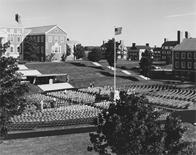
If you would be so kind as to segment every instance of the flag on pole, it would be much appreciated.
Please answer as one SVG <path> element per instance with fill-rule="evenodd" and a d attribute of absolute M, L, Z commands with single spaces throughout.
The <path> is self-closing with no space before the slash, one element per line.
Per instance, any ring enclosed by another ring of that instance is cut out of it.
<path fill-rule="evenodd" d="M 119 27 L 115 28 L 115 35 L 120 35 L 122 32 L 122 27 Z"/>
<path fill-rule="evenodd" d="M 21 17 L 18 13 L 16 14 L 15 15 L 15 19 L 18 24 L 22 23 L 21 22 Z"/>

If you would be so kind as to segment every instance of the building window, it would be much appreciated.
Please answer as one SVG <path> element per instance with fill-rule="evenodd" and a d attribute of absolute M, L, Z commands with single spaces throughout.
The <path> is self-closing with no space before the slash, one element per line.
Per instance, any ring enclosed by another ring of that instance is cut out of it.
<path fill-rule="evenodd" d="M 162 51 L 162 54 L 166 54 L 166 51 Z"/>
<path fill-rule="evenodd" d="M 11 34 L 10 41 L 13 42 L 14 40 L 14 39 L 12 35 Z"/>
<path fill-rule="evenodd" d="M 17 39 L 18 42 L 20 42 L 20 36 L 18 36 Z"/>
<path fill-rule="evenodd" d="M 11 52 L 14 52 L 14 47 L 12 45 L 10 48 Z"/>
<path fill-rule="evenodd" d="M 196 62 L 194 62 L 194 69 L 196 69 Z"/>
<path fill-rule="evenodd" d="M 21 32 L 18 28 L 17 33 L 18 34 L 22 33 Z"/>
<path fill-rule="evenodd" d="M 187 53 L 183 52 L 181 54 L 181 59 L 185 59 L 186 58 L 186 54 Z"/>
<path fill-rule="evenodd" d="M 44 36 L 41 36 L 41 42 L 44 42 Z"/>
<path fill-rule="evenodd" d="M 165 60 L 166 58 L 166 56 L 162 56 L 162 59 Z"/>
<path fill-rule="evenodd" d="M 196 59 L 196 52 L 194 52 L 194 59 Z"/>
<path fill-rule="evenodd" d="M 56 41 L 54 42 L 58 42 L 58 36 L 55 36 L 54 40 Z"/>
<path fill-rule="evenodd" d="M 192 59 L 192 54 L 193 53 L 189 52 L 187 54 L 188 59 Z"/>
<path fill-rule="evenodd" d="M 48 42 L 52 42 L 52 36 L 48 36 Z"/>
<path fill-rule="evenodd" d="M 10 33 L 13 34 L 14 33 L 14 29 L 10 29 Z"/>
<path fill-rule="evenodd" d="M 177 52 L 175 52 L 175 59 L 179 59 L 179 53 Z"/>
<path fill-rule="evenodd" d="M 64 37 L 62 35 L 60 39 L 63 44 L 64 41 Z"/>
<path fill-rule="evenodd" d="M 181 68 L 184 69 L 186 68 L 186 62 L 181 62 Z"/>
<path fill-rule="evenodd" d="M 171 51 L 167 51 L 167 54 L 171 54 Z"/>
<path fill-rule="evenodd" d="M 37 42 L 40 42 L 40 36 L 37 36 Z"/>
<path fill-rule="evenodd" d="M 187 65 L 188 69 L 192 69 L 192 62 L 188 62 Z"/>
<path fill-rule="evenodd" d="M 17 46 L 17 52 L 20 53 L 20 48 L 21 47 Z"/>
<path fill-rule="evenodd" d="M 36 43 L 36 36 L 34 36 L 34 40 Z"/>
<path fill-rule="evenodd" d="M 175 68 L 178 69 L 179 67 L 179 62 L 177 60 L 175 63 Z"/>
<path fill-rule="evenodd" d="M 41 46 L 41 54 L 44 55 L 44 48 L 45 47 Z"/>

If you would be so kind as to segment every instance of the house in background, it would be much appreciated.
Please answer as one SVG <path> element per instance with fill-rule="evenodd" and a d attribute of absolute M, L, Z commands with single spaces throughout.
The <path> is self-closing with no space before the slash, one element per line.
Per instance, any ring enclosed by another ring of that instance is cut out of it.
<path fill-rule="evenodd" d="M 133 42 L 131 47 L 127 47 L 127 52 L 128 50 L 127 55 L 127 60 L 136 61 L 140 60 L 139 59 L 139 49 L 136 48 L 136 44 L 134 43 Z"/>
<path fill-rule="evenodd" d="M 30 29 L 31 31 L 26 38 L 26 39 L 30 38 L 32 39 L 37 43 L 38 47 L 39 52 L 38 50 L 40 60 L 38 61 L 61 61 L 61 59 L 62 55 L 66 53 L 67 34 L 66 32 L 65 32 L 56 25 L 50 25 L 46 26 L 32 27 L 26 29 Z M 24 43 L 25 45 L 25 40 Z"/>
<path fill-rule="evenodd" d="M 1 54 L 3 55 L 1 56 L 10 57 L 19 58 L 19 56 L 21 56 L 23 46 L 22 43 L 24 39 L 30 32 L 30 30 L 28 29 L 24 29 L 24 28 L 20 26 L 17 26 L 13 27 L 8 27 L 0 28 L 0 37 L 3 44 L 9 41 L 10 43 L 10 47 L 6 49 L 6 52 Z"/>
<path fill-rule="evenodd" d="M 149 50 L 151 51 L 152 49 L 147 42 L 146 45 L 136 45 L 136 43 L 132 43 L 132 47 L 127 47 L 127 59 L 130 60 L 135 61 L 139 61 L 141 59 L 143 51 L 144 52 L 146 51 L 144 50 Z"/>
<path fill-rule="evenodd" d="M 117 51 L 118 59 L 122 59 L 126 60 L 127 58 L 127 47 L 125 45 L 123 40 L 120 40 L 119 45 L 117 49 Z"/>
<path fill-rule="evenodd" d="M 183 76 L 189 78 L 193 80 L 196 80 L 195 77 L 196 79 L 196 38 L 186 38 L 188 39 L 184 39 L 181 44 L 177 45 L 173 50 L 173 70 L 176 75 Z"/>
<path fill-rule="evenodd" d="M 172 51 L 176 45 L 178 45 L 182 42 L 183 38 L 182 32 L 181 31 L 177 31 L 177 40 L 175 41 L 167 41 L 165 37 L 164 42 L 162 45 L 162 49 L 161 52 L 160 61 L 163 61 L 167 63 L 167 64 L 171 64 L 173 59 L 172 55 L 173 57 L 173 55 Z M 189 38 L 189 34 L 186 30 L 185 33 L 185 39 Z"/>
<path fill-rule="evenodd" d="M 153 61 L 159 61 L 161 58 L 161 47 L 154 47 L 153 50 Z"/>

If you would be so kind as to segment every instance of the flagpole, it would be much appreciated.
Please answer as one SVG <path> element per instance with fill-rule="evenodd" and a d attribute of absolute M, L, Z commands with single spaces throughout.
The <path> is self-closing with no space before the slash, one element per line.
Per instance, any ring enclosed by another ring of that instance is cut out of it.
<path fill-rule="evenodd" d="M 115 37 L 115 33 L 114 35 L 114 101 L 116 101 L 116 44 L 115 39 L 116 41 Z"/>

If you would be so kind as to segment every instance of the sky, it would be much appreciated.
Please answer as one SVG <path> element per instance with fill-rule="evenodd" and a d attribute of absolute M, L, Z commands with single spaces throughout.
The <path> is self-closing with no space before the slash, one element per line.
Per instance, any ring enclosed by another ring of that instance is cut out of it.
<path fill-rule="evenodd" d="M 122 27 L 122 34 L 118 36 L 115 36 L 117 40 L 123 40 L 126 46 L 131 46 L 133 42 L 140 46 L 148 43 L 152 46 L 161 46 L 165 37 L 168 40 L 177 40 L 177 30 L 189 32 L 191 37 L 196 37 L 196 0 L 0 0 L 0 27 L 18 25 L 15 21 L 15 14 L 17 13 L 21 16 L 21 20 L 24 27 L 28 27 L 48 25 L 57 25 L 67 33 L 70 40 L 75 40 L 81 43 L 82 45 L 87 46 L 101 45 L 104 39 L 106 41 L 114 37 L 114 27 Z"/>

